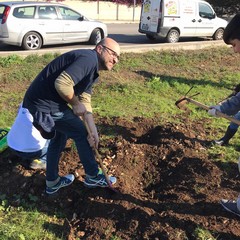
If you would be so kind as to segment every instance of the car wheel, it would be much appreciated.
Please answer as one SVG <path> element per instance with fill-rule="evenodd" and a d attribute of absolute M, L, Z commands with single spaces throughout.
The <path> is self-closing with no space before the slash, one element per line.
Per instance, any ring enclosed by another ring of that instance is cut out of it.
<path fill-rule="evenodd" d="M 89 42 L 91 42 L 89 43 L 95 45 L 98 44 L 102 39 L 102 35 L 100 29 L 94 29 L 92 32 Z"/>
<path fill-rule="evenodd" d="M 152 35 L 146 34 L 146 36 L 148 39 L 154 41 L 152 40 L 156 40 L 156 37 Z"/>
<path fill-rule="evenodd" d="M 22 44 L 23 49 L 28 50 L 33 50 L 40 49 L 42 46 L 42 39 L 40 35 L 38 33 L 34 32 L 29 32 L 24 36 Z"/>
<path fill-rule="evenodd" d="M 175 43 L 179 41 L 179 38 L 180 36 L 178 31 L 174 29 L 173 29 L 171 30 L 170 30 L 166 38 L 166 42 L 171 43 Z"/>
<path fill-rule="evenodd" d="M 223 38 L 224 29 L 220 29 L 222 28 L 219 29 L 214 33 L 213 38 L 215 40 L 222 40 Z"/>

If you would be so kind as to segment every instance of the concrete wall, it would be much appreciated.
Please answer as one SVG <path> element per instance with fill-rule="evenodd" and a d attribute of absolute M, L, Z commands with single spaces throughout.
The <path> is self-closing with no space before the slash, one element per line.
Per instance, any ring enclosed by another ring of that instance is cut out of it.
<path fill-rule="evenodd" d="M 140 18 L 141 7 L 139 6 L 132 7 L 128 7 L 125 5 L 120 5 L 113 3 L 109 2 L 97 1 L 87 1 L 67 0 L 47 0 L 44 1 L 50 2 L 59 2 L 65 4 L 74 9 L 78 11 L 84 15 L 89 18 L 100 20 L 113 21 L 124 21 L 139 22 Z M 4 2 L 7 0 L 0 0 L 0 2 Z M 27 1 L 33 1 L 31 0 L 24 0 Z M 45 0 L 39 0 L 39 1 L 43 1 Z"/>
<path fill-rule="evenodd" d="M 61 3 L 63 3 L 67 5 L 80 12 L 87 17 L 90 18 L 102 20 L 128 21 L 139 22 L 140 18 L 141 7 L 128 7 L 125 5 L 119 5 L 114 3 L 106 2 L 98 1 L 100 2 L 94 1 L 89 2 L 83 1 L 66 0 Z"/>

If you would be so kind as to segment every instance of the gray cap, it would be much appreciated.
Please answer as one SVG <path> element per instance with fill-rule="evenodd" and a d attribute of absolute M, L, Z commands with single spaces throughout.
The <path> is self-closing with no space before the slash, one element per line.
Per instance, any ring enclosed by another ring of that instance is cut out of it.
<path fill-rule="evenodd" d="M 224 42 L 227 44 L 229 44 L 230 40 L 235 39 L 239 39 L 240 41 L 240 14 L 236 14 L 231 20 L 228 24 L 224 31 L 223 38 Z"/>

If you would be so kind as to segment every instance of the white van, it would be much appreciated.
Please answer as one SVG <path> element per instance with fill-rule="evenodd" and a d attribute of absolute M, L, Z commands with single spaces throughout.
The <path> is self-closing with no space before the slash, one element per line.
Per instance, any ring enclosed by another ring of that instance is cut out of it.
<path fill-rule="evenodd" d="M 223 36 L 223 32 L 228 22 L 225 20 L 217 17 L 212 7 L 208 2 L 201 0 L 143 0 L 140 19 L 139 28 L 139 32 L 145 34 L 150 40 L 154 40 L 158 38 L 158 37 L 163 38 L 170 43 L 178 42 L 180 37 L 211 37 L 215 40 L 221 40 Z"/>

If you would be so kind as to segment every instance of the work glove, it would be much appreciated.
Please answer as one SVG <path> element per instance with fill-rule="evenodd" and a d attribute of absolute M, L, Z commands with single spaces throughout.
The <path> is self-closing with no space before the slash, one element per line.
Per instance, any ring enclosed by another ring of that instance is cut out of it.
<path fill-rule="evenodd" d="M 208 114 L 213 116 L 216 117 L 217 117 L 217 111 L 221 112 L 220 105 L 215 105 L 217 106 L 210 106 L 208 112 Z"/>

